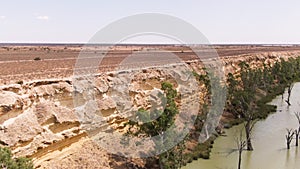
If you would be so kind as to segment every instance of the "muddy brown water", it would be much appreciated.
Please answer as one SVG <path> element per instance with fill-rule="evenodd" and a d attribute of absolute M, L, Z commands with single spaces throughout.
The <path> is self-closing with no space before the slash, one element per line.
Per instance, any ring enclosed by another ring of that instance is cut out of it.
<path fill-rule="evenodd" d="M 298 122 L 293 112 L 300 112 L 300 83 L 296 83 L 292 91 L 291 100 L 292 105 L 289 108 L 281 96 L 276 97 L 270 104 L 277 105 L 277 111 L 273 114 L 270 115 L 264 120 L 259 121 L 255 124 L 253 132 L 253 141 L 254 151 L 250 152 L 244 151 L 242 157 L 242 169 L 300 169 L 300 147 L 295 147 L 295 140 L 293 140 L 290 151 L 286 149 L 286 145 L 285 136 L 287 127 L 295 129 L 298 127 Z M 241 130 L 243 129 L 243 125 L 238 125 L 226 130 L 226 136 L 222 136 L 217 138 L 211 153 L 211 157 L 209 160 L 199 159 L 190 163 L 181 169 L 236 169 L 238 161 L 238 153 L 233 149 L 236 149 L 236 138 Z M 286 98 L 288 94 L 284 93 L 284 98 Z"/>

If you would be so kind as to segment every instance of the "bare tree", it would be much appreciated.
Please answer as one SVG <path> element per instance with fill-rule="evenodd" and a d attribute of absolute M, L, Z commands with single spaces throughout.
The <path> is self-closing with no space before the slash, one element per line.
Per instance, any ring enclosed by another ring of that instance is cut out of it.
<path fill-rule="evenodd" d="M 296 112 L 295 115 L 298 121 L 299 126 L 300 124 L 300 112 Z"/>
<path fill-rule="evenodd" d="M 253 151 L 252 140 L 251 142 L 252 136 L 252 131 L 254 126 L 254 122 L 252 118 L 251 119 L 247 119 L 245 124 L 244 125 L 246 133 L 246 134 L 247 150 L 249 151 Z"/>
<path fill-rule="evenodd" d="M 292 140 L 295 133 L 291 131 L 293 130 L 291 129 L 287 129 L 286 139 L 287 149 L 290 149 L 290 144 Z"/>
<path fill-rule="evenodd" d="M 299 125 L 298 129 L 294 130 L 295 137 L 296 141 L 296 144 L 294 145 L 298 146 L 299 142 L 299 141 L 300 127 Z"/>
<path fill-rule="evenodd" d="M 293 88 L 294 84 L 289 84 L 288 87 L 288 96 L 287 100 L 285 100 L 288 105 L 290 106 L 291 105 L 290 100 L 291 93 Z"/>
<path fill-rule="evenodd" d="M 298 113 L 295 113 L 296 119 L 297 117 L 298 123 L 299 125 L 297 130 L 295 130 L 296 140 L 296 146 L 298 146 L 299 142 L 300 128 L 300 112 L 296 112 Z"/>
<path fill-rule="evenodd" d="M 247 150 L 249 151 L 253 151 L 252 140 L 252 131 L 255 123 L 254 118 L 254 114 L 253 107 L 255 107 L 254 104 L 254 102 L 252 102 L 249 104 L 245 101 L 243 97 L 240 97 L 243 99 L 239 100 L 244 103 L 242 104 L 248 107 L 244 109 L 241 109 L 241 115 L 244 117 L 245 121 L 244 125 L 246 136 Z"/>
<path fill-rule="evenodd" d="M 240 135 L 241 136 L 237 137 L 236 141 L 238 153 L 238 169 L 241 169 L 242 157 L 242 153 L 244 150 L 244 149 L 246 146 L 247 145 L 245 140 L 243 138 L 242 131 L 240 131 Z"/>

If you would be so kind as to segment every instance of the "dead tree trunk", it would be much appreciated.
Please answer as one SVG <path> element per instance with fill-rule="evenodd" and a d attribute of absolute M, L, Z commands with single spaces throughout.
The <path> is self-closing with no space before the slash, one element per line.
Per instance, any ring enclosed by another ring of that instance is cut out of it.
<path fill-rule="evenodd" d="M 291 92 L 293 88 L 293 84 L 289 84 L 288 87 L 288 96 L 286 102 L 289 106 L 291 105 L 290 100 Z"/>
<path fill-rule="evenodd" d="M 242 157 L 241 154 L 242 156 L 242 151 L 239 150 L 239 154 L 238 165 L 238 169 L 241 169 L 241 161 L 242 163 L 241 159 L 242 161 Z"/>
<path fill-rule="evenodd" d="M 287 129 L 286 139 L 287 149 L 290 149 L 290 144 L 292 140 L 295 133 L 291 131 L 293 130 L 291 129 Z"/>
<path fill-rule="evenodd" d="M 253 151 L 253 148 L 251 140 L 252 134 L 252 130 L 255 123 L 254 119 L 255 115 L 254 111 L 255 105 L 254 100 L 249 103 L 245 99 L 244 97 L 241 97 L 239 101 L 239 106 L 240 104 L 239 110 L 241 111 L 236 111 L 244 118 L 245 122 L 244 125 L 246 136 L 246 140 L 247 150 L 249 151 Z"/>
<path fill-rule="evenodd" d="M 238 155 L 238 169 L 241 169 L 242 159 L 242 153 L 244 149 L 246 146 L 246 142 L 247 141 L 243 140 L 242 132 L 241 130 L 240 135 L 237 139 L 237 143 Z"/>
<path fill-rule="evenodd" d="M 295 113 L 295 115 L 298 121 L 299 127 L 298 125 L 298 130 L 295 130 L 296 140 L 296 146 L 298 146 L 299 142 L 300 128 L 300 112 L 296 112 L 298 113 Z"/>
<path fill-rule="evenodd" d="M 253 148 L 251 138 L 253 126 L 253 123 L 251 119 L 247 119 L 245 126 L 246 140 L 247 146 L 247 150 L 249 151 L 253 151 Z"/>
<path fill-rule="evenodd" d="M 298 146 L 299 139 L 300 129 L 300 125 L 297 130 L 294 131 L 295 135 L 296 143 L 297 148 Z"/>

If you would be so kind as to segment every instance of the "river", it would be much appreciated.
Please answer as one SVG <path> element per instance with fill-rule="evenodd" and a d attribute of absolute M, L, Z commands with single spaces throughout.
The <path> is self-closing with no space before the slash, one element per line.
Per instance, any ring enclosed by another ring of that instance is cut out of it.
<path fill-rule="evenodd" d="M 285 137 L 287 128 L 291 128 L 296 129 L 298 126 L 298 122 L 295 116 L 295 112 L 300 112 L 300 83 L 296 83 L 292 91 L 291 98 L 291 106 L 289 108 L 281 96 L 277 96 L 270 104 L 277 105 L 277 111 L 273 114 L 269 115 L 265 120 L 258 121 L 255 125 L 253 131 L 253 141 L 254 151 L 252 152 L 244 151 L 242 158 L 242 169 L 300 169 L 300 147 L 295 147 L 295 140 L 292 141 L 290 150 L 286 150 L 286 144 Z M 238 125 L 226 130 L 226 136 L 221 136 L 217 138 L 212 149 L 211 155 L 209 160 L 199 159 L 190 163 L 181 169 L 237 169 L 238 155 L 237 151 L 233 151 L 236 147 L 236 138 L 243 127 L 243 125 Z M 287 98 L 287 93 L 285 93 L 283 97 Z"/>

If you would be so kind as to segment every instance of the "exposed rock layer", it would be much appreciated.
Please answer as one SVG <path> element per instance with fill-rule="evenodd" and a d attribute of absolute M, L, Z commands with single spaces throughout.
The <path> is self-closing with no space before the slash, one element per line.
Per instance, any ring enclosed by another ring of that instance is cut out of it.
<path fill-rule="evenodd" d="M 75 112 L 74 105 L 79 105 L 84 104 L 88 96 L 84 94 L 85 88 L 78 86 L 73 86 L 71 79 L 57 79 L 53 80 L 42 80 L 30 81 L 23 84 L 16 84 L 4 85 L 0 87 L 0 144 L 11 147 L 16 156 L 25 156 L 34 158 L 35 167 L 56 168 L 87 168 L 110 168 L 108 153 L 89 139 L 88 134 L 81 127 L 82 122 Z M 101 130 L 113 129 L 122 133 L 126 130 L 122 125 L 127 121 L 117 104 L 112 97 L 114 90 L 112 90 L 112 83 L 114 80 L 114 73 L 107 73 L 99 75 L 95 80 L 93 92 L 98 93 L 94 96 L 98 101 L 97 105 L 101 113 L 101 120 L 106 124 L 102 126 Z M 150 101 L 146 98 L 151 97 L 151 92 L 154 88 L 160 90 L 160 86 L 163 81 L 170 81 L 177 87 L 178 84 L 172 79 L 168 73 L 158 70 L 142 70 L 140 73 L 132 77 L 128 95 L 129 100 L 133 102 L 136 110 L 140 108 L 149 109 Z M 264 64 L 272 64 L 283 59 L 300 56 L 300 52 L 295 51 L 293 52 L 279 52 L 251 54 L 223 57 L 222 61 L 225 65 L 224 69 L 226 73 L 230 72 L 235 73 L 239 71 L 238 64 L 243 61 L 249 63 L 251 67 L 260 67 Z M 188 65 L 197 72 L 201 73 L 203 68 L 202 64 L 196 61 L 188 61 Z M 81 94 L 77 99 L 73 99 L 75 94 Z"/>

